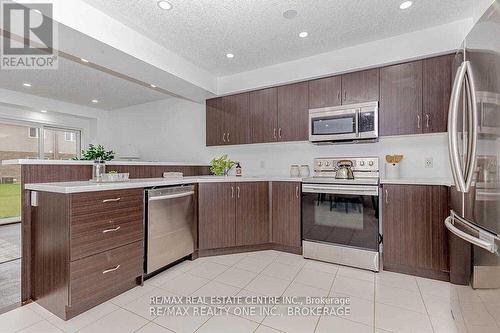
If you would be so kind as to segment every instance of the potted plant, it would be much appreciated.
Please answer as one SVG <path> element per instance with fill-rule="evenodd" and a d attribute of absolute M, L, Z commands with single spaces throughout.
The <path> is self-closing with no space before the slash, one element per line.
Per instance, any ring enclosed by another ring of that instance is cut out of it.
<path fill-rule="evenodd" d="M 80 160 L 90 160 L 94 161 L 98 160 L 105 161 L 110 161 L 114 159 L 114 151 L 111 150 L 107 151 L 105 149 L 102 145 L 96 145 L 90 144 L 88 149 L 86 150 L 82 150 L 82 152 Z M 77 159 L 79 158 L 74 158 Z"/>
<path fill-rule="evenodd" d="M 237 163 L 229 159 L 227 155 L 222 155 L 221 157 L 212 159 L 210 163 L 210 171 L 215 175 L 220 176 L 224 175 L 227 176 L 230 170 L 230 169 Z"/>

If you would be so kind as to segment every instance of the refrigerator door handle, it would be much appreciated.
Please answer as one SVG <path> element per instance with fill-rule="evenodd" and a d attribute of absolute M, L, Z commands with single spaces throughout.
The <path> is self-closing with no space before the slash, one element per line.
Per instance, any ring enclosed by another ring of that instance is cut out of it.
<path fill-rule="evenodd" d="M 478 227 L 457 215 L 453 210 L 450 216 L 445 219 L 445 225 L 447 229 L 458 237 L 467 241 L 492 253 L 496 253 L 498 251 L 498 247 L 494 241 L 500 241 L 500 238 L 496 235 Z M 459 223 L 472 231 L 478 235 L 477 237 L 461 230 L 454 225 Z"/>
<path fill-rule="evenodd" d="M 462 169 L 458 146 L 458 114 L 460 91 L 463 86 L 466 74 L 467 68 L 466 62 L 463 62 L 457 71 L 450 99 L 448 118 L 448 144 L 450 161 L 452 172 L 456 187 L 459 192 L 465 192 L 466 184 L 464 173 Z"/>
<path fill-rule="evenodd" d="M 478 110 L 476 96 L 476 87 L 470 61 L 465 61 L 466 69 L 465 84 L 467 89 L 468 109 L 468 115 L 469 119 L 468 124 L 468 129 L 467 162 L 465 172 L 465 193 L 467 193 L 470 189 L 473 179 L 476 162 L 477 141 L 478 115 Z"/>

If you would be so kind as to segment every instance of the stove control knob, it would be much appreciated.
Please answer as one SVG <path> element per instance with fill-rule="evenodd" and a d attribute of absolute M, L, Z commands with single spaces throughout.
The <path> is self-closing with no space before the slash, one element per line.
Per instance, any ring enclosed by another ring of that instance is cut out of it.
<path fill-rule="evenodd" d="M 330 162 L 328 160 L 326 163 L 327 168 L 329 165 L 330 167 Z"/>
<path fill-rule="evenodd" d="M 373 166 L 374 164 L 374 162 L 373 161 L 369 161 L 369 166 Z"/>
<path fill-rule="evenodd" d="M 322 162 L 320 160 L 318 163 L 319 168 L 320 167 L 322 166 Z"/>
<path fill-rule="evenodd" d="M 360 166 L 364 166 L 365 164 L 365 162 L 364 161 L 360 161 Z"/>

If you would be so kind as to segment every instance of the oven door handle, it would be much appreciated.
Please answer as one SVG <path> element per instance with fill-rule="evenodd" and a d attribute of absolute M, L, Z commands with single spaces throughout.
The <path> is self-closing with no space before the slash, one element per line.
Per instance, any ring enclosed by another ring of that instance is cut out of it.
<path fill-rule="evenodd" d="M 378 186 L 350 185 L 331 185 L 309 184 L 302 184 L 302 193 L 323 193 L 328 194 L 351 195 L 356 195 L 379 196 L 379 190 Z"/>

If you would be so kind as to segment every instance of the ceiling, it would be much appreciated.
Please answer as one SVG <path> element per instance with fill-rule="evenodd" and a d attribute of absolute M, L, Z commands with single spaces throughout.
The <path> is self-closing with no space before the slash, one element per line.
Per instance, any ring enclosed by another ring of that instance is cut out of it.
<path fill-rule="evenodd" d="M 151 89 L 129 80 L 94 68 L 92 66 L 66 59 L 60 56 L 57 70 L 36 70 L 32 69 L 3 71 L 0 77 L 0 88 L 17 91 L 38 96 L 105 110 L 111 110 L 172 97 L 157 90 Z M 22 83 L 30 83 L 32 87 L 25 87 Z M 92 103 L 93 99 L 97 99 L 100 103 Z"/>
<path fill-rule="evenodd" d="M 427 28 L 470 17 L 472 13 L 472 0 L 413 0 L 414 4 L 410 9 L 400 10 L 399 5 L 403 0 L 219 0 L 168 0 L 173 6 L 172 10 L 166 11 L 158 9 L 156 0 L 84 0 L 89 4 L 203 68 L 218 76 L 223 76 L 296 59 Z M 283 11 L 294 8 L 299 14 L 291 20 L 283 18 Z M 309 37 L 300 39 L 297 34 L 302 31 L 308 31 Z M 227 59 L 225 53 L 235 53 L 234 59 Z"/>

